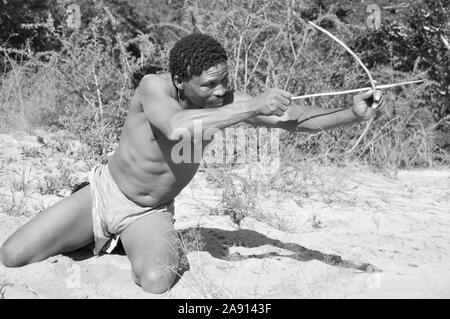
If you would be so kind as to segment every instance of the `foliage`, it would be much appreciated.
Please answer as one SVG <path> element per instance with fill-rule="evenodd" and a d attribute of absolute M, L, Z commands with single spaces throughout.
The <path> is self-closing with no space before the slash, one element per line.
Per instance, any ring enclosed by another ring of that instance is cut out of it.
<path fill-rule="evenodd" d="M 449 18 L 450 14 L 450 3 L 442 1 L 418 0 L 406 10 L 400 11 L 393 17 L 385 19 L 380 30 L 362 33 L 355 41 L 355 46 L 370 66 L 377 64 L 391 65 L 393 71 L 398 71 L 415 74 L 418 70 L 426 71 L 429 79 L 435 82 L 426 93 L 427 103 L 433 103 L 429 106 L 437 119 L 450 114 L 450 107 L 448 103 L 450 94 L 450 71 L 448 67 L 450 63 L 450 47 L 448 43 L 450 36 Z"/>
<path fill-rule="evenodd" d="M 279 87 L 298 94 L 355 88 L 368 85 L 366 76 L 349 55 L 326 37 L 308 29 L 307 20 L 313 20 L 328 29 L 357 51 L 380 83 L 390 83 L 415 78 L 426 78 L 426 83 L 385 91 L 387 111 L 372 127 L 365 140 L 350 159 L 358 159 L 383 167 L 426 166 L 449 163 L 449 133 L 448 116 L 449 72 L 448 67 L 449 53 L 443 40 L 449 38 L 448 21 L 449 3 L 442 1 L 419 0 L 414 6 L 398 1 L 379 1 L 383 16 L 381 30 L 368 30 L 365 25 L 367 3 L 363 1 L 296 1 L 244 0 L 192 1 L 171 0 L 165 1 L 90 0 L 76 1 L 82 10 L 82 27 L 77 31 L 65 27 L 65 7 L 74 1 L 52 0 L 41 1 L 27 0 L 14 7 L 10 1 L 2 1 L 1 62 L 5 70 L 0 83 L 0 112 L 4 118 L 0 127 L 45 125 L 68 130 L 92 148 L 87 156 L 103 162 L 119 136 L 133 90 L 141 77 L 149 71 L 167 70 L 167 52 L 177 39 L 191 32 L 205 32 L 220 40 L 229 54 L 230 83 L 237 90 L 255 95 L 269 87 Z M 315 134 L 282 133 L 282 153 L 287 161 L 316 156 L 319 161 L 346 162 L 349 158 L 345 153 L 361 133 L 363 124 Z M 306 100 L 302 102 L 326 108 L 349 107 L 350 95 Z"/>

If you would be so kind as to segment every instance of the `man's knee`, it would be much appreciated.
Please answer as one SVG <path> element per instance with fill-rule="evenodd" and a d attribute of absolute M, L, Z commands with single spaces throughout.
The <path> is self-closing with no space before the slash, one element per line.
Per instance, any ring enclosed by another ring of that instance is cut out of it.
<path fill-rule="evenodd" d="M 172 286 L 176 278 L 176 274 L 174 270 L 155 268 L 149 268 L 144 271 L 140 273 L 135 274 L 135 281 L 141 286 L 144 291 L 154 294 L 160 294 L 168 291 Z"/>
<path fill-rule="evenodd" d="M 7 266 L 8 267 L 18 267 L 24 265 L 25 263 L 20 256 L 18 249 L 11 244 L 7 242 L 5 242 L 0 248 L 0 259 L 3 265 Z"/>

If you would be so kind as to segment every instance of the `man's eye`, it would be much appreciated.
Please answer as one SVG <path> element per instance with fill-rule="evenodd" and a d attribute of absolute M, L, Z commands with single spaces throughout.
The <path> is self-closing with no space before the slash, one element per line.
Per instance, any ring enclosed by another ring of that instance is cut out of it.
<path fill-rule="evenodd" d="M 210 82 L 205 84 L 204 86 L 209 88 L 213 88 L 219 85 L 219 82 L 213 81 L 215 82 Z M 226 87 L 228 86 L 228 79 L 226 79 L 220 82 L 224 87 Z"/>

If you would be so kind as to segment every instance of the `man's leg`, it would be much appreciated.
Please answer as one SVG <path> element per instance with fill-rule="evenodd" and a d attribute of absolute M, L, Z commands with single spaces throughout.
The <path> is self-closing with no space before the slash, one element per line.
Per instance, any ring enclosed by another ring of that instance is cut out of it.
<path fill-rule="evenodd" d="M 0 258 L 3 264 L 10 267 L 16 267 L 43 260 L 54 255 L 75 250 L 93 241 L 93 225 L 92 220 L 90 186 L 87 186 L 66 198 L 62 200 L 38 215 L 26 224 L 20 228 L 5 241 L 0 249 Z"/>
<path fill-rule="evenodd" d="M 142 287 L 144 291 L 156 294 L 163 293 L 169 290 L 176 279 L 179 260 L 177 237 L 170 214 L 166 212 L 154 212 L 143 217 L 128 226 L 120 235 L 123 246 L 132 266 L 132 275 L 135 282 Z"/>

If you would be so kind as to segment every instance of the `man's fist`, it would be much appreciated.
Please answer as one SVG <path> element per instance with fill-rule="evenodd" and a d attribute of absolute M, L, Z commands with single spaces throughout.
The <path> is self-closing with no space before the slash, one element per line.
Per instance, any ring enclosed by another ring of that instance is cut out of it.
<path fill-rule="evenodd" d="M 369 91 L 353 96 L 353 105 L 352 109 L 354 114 L 359 118 L 366 120 L 370 119 L 375 113 L 382 109 L 384 101 L 384 97 L 380 90 L 374 90 L 370 89 Z"/>
<path fill-rule="evenodd" d="M 280 89 L 276 89 L 272 88 L 267 90 L 253 99 L 257 112 L 261 115 L 270 115 L 283 116 L 291 102 L 292 95 L 288 92 Z"/>

